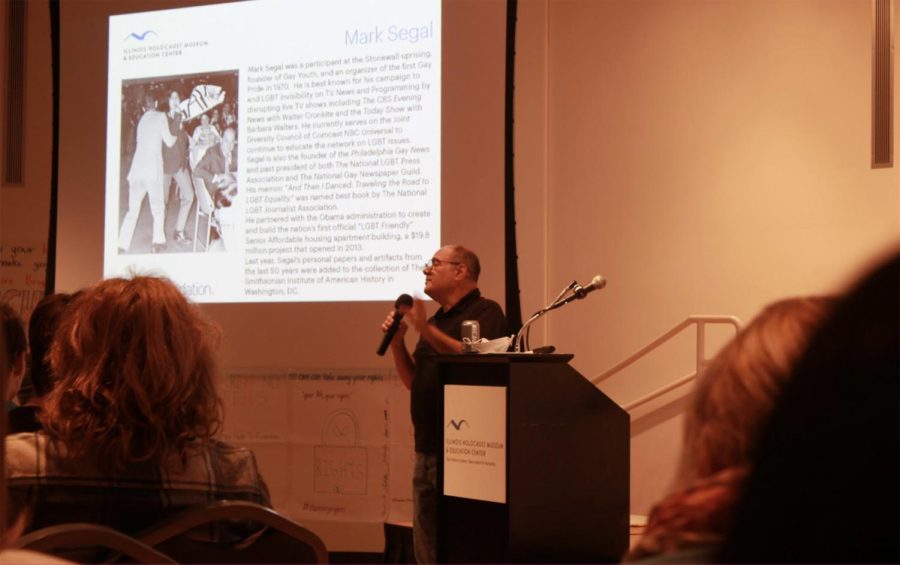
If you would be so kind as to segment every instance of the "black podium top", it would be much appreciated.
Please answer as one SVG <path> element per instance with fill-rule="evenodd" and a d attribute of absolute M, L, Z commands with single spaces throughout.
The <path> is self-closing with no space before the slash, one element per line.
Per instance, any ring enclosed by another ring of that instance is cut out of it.
<path fill-rule="evenodd" d="M 463 363 L 475 361 L 480 362 L 495 362 L 526 363 L 534 362 L 557 363 L 566 363 L 574 358 L 574 354 L 543 354 L 519 353 L 464 353 L 462 354 L 449 354 L 432 356 L 433 360 L 446 363 Z"/>

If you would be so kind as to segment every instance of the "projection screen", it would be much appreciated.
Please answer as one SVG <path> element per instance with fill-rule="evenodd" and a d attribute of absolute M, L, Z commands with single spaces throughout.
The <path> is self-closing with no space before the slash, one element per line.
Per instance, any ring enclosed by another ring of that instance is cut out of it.
<path fill-rule="evenodd" d="M 196 302 L 329 301 L 389 300 L 418 284 L 420 267 L 440 243 L 440 0 L 350 0 L 330 3 L 281 0 L 254 1 L 111 16 L 109 28 L 104 277 L 149 270 L 170 276 Z"/>

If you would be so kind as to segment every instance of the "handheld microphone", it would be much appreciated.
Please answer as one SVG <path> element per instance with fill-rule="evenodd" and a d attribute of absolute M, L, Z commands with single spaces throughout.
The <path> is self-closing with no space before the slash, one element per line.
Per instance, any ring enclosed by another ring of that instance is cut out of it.
<path fill-rule="evenodd" d="M 578 299 L 581 299 L 591 292 L 605 287 L 607 282 L 605 278 L 600 275 L 596 275 L 586 287 L 577 286 L 572 290 Z"/>
<path fill-rule="evenodd" d="M 384 356 L 394 336 L 398 330 L 405 311 L 413 306 L 413 298 L 408 294 L 401 294 L 395 302 L 394 307 L 395 308 L 393 321 L 391 325 L 385 333 L 382 341 L 377 351 L 377 355 Z"/>

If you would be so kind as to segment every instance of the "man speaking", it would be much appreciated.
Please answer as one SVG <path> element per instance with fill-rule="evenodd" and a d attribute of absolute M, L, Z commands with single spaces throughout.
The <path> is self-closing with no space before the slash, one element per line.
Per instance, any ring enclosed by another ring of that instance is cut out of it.
<path fill-rule="evenodd" d="M 416 459 L 413 482 L 414 526 L 414 545 L 416 560 L 420 563 L 436 563 L 436 550 L 437 456 L 440 450 L 437 444 L 439 422 L 437 418 L 439 386 L 434 375 L 423 369 L 423 361 L 428 355 L 462 353 L 461 325 L 464 320 L 479 321 L 482 338 L 493 339 L 508 335 L 507 322 L 500 306 L 496 302 L 482 297 L 478 288 L 480 265 L 478 258 L 470 249 L 456 245 L 448 245 L 439 249 L 424 267 L 425 283 L 424 292 L 441 306 L 432 317 L 426 319 L 424 303 L 416 300 L 404 316 L 390 345 L 396 368 L 405 386 L 411 390 L 411 411 L 415 434 Z M 419 339 L 412 356 L 408 351 L 404 337 L 410 324 L 419 334 Z M 395 311 L 391 310 L 382 327 L 382 331 L 388 331 L 394 321 Z"/>

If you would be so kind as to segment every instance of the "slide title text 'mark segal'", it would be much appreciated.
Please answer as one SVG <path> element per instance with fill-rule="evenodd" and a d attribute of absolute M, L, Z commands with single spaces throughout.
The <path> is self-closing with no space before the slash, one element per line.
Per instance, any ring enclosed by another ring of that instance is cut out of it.
<path fill-rule="evenodd" d="M 395 25 L 391 25 L 386 28 L 376 26 L 368 30 L 356 29 L 345 31 L 345 45 L 364 45 L 388 42 L 401 42 L 414 43 L 434 37 L 433 21 L 429 21 L 427 25 L 407 27 Z"/>

